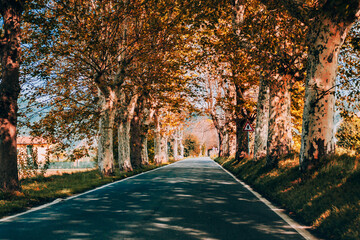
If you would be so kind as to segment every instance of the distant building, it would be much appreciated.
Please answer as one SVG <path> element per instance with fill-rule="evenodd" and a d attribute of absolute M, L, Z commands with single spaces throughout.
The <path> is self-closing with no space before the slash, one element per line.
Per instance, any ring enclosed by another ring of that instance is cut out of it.
<path fill-rule="evenodd" d="M 37 165 L 38 164 L 45 164 L 48 153 L 48 152 L 50 145 L 45 139 L 40 137 L 20 136 L 21 137 L 17 137 L 17 145 L 18 155 L 21 156 L 26 156 L 30 161 L 34 162 L 34 160 L 36 160 Z M 36 159 L 32 159 L 35 157 Z"/>

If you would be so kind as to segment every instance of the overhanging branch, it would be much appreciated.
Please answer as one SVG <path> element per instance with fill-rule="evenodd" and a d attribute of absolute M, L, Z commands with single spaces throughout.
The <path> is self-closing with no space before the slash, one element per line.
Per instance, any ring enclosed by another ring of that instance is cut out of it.
<path fill-rule="evenodd" d="M 316 13 L 316 9 L 311 7 L 307 5 L 302 1 L 294 0 L 262 0 L 260 1 L 270 9 L 286 9 L 292 17 L 296 18 L 297 19 L 307 25 L 309 25 L 311 20 L 315 14 Z"/>

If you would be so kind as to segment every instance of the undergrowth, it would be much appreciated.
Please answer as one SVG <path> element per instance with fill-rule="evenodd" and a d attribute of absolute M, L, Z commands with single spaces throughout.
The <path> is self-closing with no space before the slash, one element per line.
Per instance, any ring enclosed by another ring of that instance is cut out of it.
<path fill-rule="evenodd" d="M 250 159 L 245 159 L 240 162 L 230 159 L 218 158 L 217 161 L 237 177 L 253 187 L 257 191 L 265 197 L 287 210 L 290 215 L 304 224 L 311 226 L 317 234 L 327 239 L 334 239 L 349 240 L 360 239 L 360 178 L 359 157 L 344 155 L 337 155 L 323 160 L 321 165 L 305 175 L 299 171 L 298 158 L 294 155 L 290 155 L 283 159 L 279 163 L 279 167 L 275 169 L 270 169 L 265 166 L 265 158 L 258 161 Z"/>

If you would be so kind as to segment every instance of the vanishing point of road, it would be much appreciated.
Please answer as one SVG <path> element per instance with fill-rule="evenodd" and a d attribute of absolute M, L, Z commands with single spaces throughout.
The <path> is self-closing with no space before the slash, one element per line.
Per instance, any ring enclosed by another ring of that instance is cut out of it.
<path fill-rule="evenodd" d="M 231 240 L 254 239 L 259 240 L 284 239 L 303 239 L 308 237 L 301 235 L 286 221 L 217 164 L 209 158 L 199 158 L 180 161 L 162 168 L 132 177 L 80 195 L 56 202 L 27 213 L 4 219 L 0 221 L 0 239 L 45 239 L 49 240 L 62 239 L 101 239 L 168 240 L 196 240 L 200 239 L 219 240 Z"/>

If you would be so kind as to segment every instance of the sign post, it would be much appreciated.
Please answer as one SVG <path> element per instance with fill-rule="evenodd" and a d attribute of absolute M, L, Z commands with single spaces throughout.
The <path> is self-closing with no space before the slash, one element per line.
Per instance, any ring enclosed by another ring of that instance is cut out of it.
<path fill-rule="evenodd" d="M 248 155 L 250 155 L 250 143 L 249 132 L 253 132 L 254 130 L 250 123 L 247 121 L 243 129 L 243 131 L 247 132 L 247 140 L 248 144 L 247 145 Z"/>

